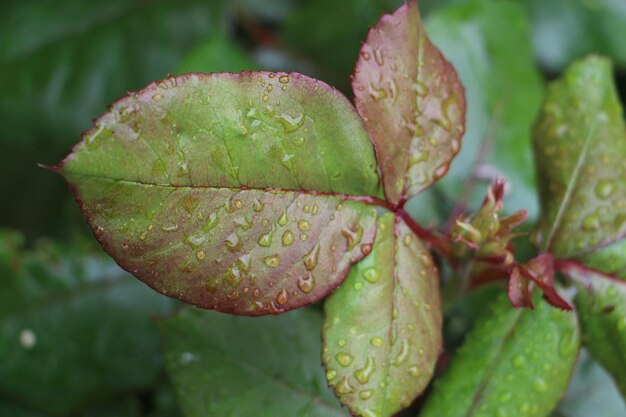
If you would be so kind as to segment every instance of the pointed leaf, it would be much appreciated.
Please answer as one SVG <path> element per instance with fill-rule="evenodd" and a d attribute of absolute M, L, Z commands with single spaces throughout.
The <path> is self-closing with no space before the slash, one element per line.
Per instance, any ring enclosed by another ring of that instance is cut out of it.
<path fill-rule="evenodd" d="M 347 406 L 355 416 L 389 416 L 406 407 L 422 392 L 430 380 L 441 348 L 441 329 L 442 319 L 440 307 L 437 270 L 425 245 L 416 237 L 402 220 L 389 213 L 379 219 L 377 236 L 371 254 L 355 266 L 342 286 L 326 301 L 323 333 L 324 347 L 323 360 L 329 382 L 341 402 Z"/>
<path fill-rule="evenodd" d="M 503 293 L 485 312 L 468 335 L 464 344 L 456 353 L 448 369 L 441 379 L 435 381 L 434 389 L 428 398 L 420 417 L 524 416 L 536 417 L 547 416 L 556 405 L 565 390 L 579 351 L 580 335 L 575 315 L 552 307 L 538 297 L 534 297 L 535 310 L 513 308 Z"/>
<path fill-rule="evenodd" d="M 534 133 L 534 147 L 537 163 L 538 175 L 545 180 L 539 183 L 542 213 L 538 227 L 537 240 L 542 249 L 552 251 L 557 258 L 570 258 L 598 249 L 626 236 L 626 130 L 622 111 L 614 85 L 611 64 L 606 58 L 589 57 L 570 66 L 563 77 L 550 85 Z"/>
<path fill-rule="evenodd" d="M 612 375 L 624 396 L 626 397 L 626 327 L 626 282 L 590 269 L 574 263 L 566 263 L 560 270 L 571 278 L 579 283 L 579 292 L 575 299 L 586 346 L 592 354 Z"/>
<path fill-rule="evenodd" d="M 450 162 L 459 150 L 465 122 L 465 94 L 454 69 L 431 42 L 425 32 L 420 19 L 417 2 L 413 1 L 402 6 L 391 15 L 385 15 L 371 31 L 361 49 L 352 84 L 357 108 L 365 123 L 376 149 L 382 171 L 382 176 L 386 197 L 393 203 L 408 199 L 433 183 L 447 172 Z"/>
<path fill-rule="evenodd" d="M 248 72 L 239 74 L 187 75 L 158 82 L 115 103 L 64 161 L 59 170 L 68 179 L 97 239 L 119 264 L 157 290 L 196 305 L 232 313 L 252 315 L 276 313 L 317 301 L 335 288 L 344 278 L 351 264 L 365 256 L 360 246 L 372 244 L 375 230 L 375 210 L 358 201 L 380 194 L 373 149 L 358 117 L 345 98 L 325 84 L 298 74 Z"/>
<path fill-rule="evenodd" d="M 176 316 L 160 321 L 165 344 L 165 352 L 168 370 L 172 378 L 182 408 L 186 416 L 247 416 L 270 417 L 284 416 L 337 417 L 346 415 L 325 385 L 323 372 L 319 364 L 320 350 L 319 331 L 321 320 L 319 313 L 313 310 L 300 310 L 278 317 L 254 318 L 235 317 L 196 309 L 185 309 Z"/>

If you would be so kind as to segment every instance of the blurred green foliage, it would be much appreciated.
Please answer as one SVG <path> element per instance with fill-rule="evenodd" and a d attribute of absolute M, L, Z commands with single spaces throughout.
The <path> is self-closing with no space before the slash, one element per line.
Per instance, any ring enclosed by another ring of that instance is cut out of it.
<path fill-rule="evenodd" d="M 157 331 L 152 316 L 170 312 L 176 305 L 119 270 L 93 243 L 79 213 L 62 179 L 36 166 L 38 162 L 53 166 L 79 139 L 79 134 L 116 99 L 170 73 L 193 71 L 234 71 L 259 68 L 297 70 L 331 83 L 351 98 L 349 79 L 360 45 L 369 29 L 383 13 L 392 11 L 401 0 L 179 0 L 114 0 L 102 3 L 83 0 L 6 0 L 0 18 L 0 167 L 0 228 L 20 230 L 0 232 L 0 416 L 176 417 L 179 413 L 172 389 L 166 379 Z M 558 75 L 570 61 L 591 52 L 611 56 L 616 66 L 618 86 L 626 103 L 626 2 L 619 0 L 422 0 L 420 6 L 433 40 L 457 68 L 468 95 L 468 123 L 462 152 L 444 183 L 410 203 L 410 211 L 427 225 L 443 223 L 462 192 L 469 205 L 478 201 L 466 179 L 481 186 L 475 190 L 482 194 L 486 177 L 501 175 L 511 180 L 511 191 L 504 203 L 507 209 L 528 208 L 533 218 L 537 213 L 535 179 L 530 152 L 530 132 L 546 80 Z M 608 415 L 620 415 L 622 403 L 614 389 L 587 391 L 591 379 L 604 387 L 608 379 L 590 359 L 582 360 L 570 391 L 554 416 L 578 417 L 603 405 Z M 473 320 L 460 316 L 474 317 L 482 302 L 454 307 L 447 314 L 447 344 L 456 346 Z M 180 319 L 208 326 L 232 319 L 186 312 Z M 292 313 L 293 327 L 317 320 L 312 313 Z M 176 331 L 175 320 L 163 325 L 165 334 Z M 180 354 L 180 348 L 168 341 L 168 355 Z M 319 359 L 312 356 L 311 372 L 320 372 Z M 175 380 L 187 377 L 174 370 Z M 189 339 L 208 336 L 188 334 Z M 479 154 L 479 170 L 473 165 Z"/>

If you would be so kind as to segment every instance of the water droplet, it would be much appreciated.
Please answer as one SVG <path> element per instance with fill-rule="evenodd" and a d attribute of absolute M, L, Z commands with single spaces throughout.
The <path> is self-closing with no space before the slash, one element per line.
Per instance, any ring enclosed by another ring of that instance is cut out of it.
<path fill-rule="evenodd" d="M 267 93 L 264 93 L 263 97 L 262 95 L 262 101 L 264 102 L 268 102 L 269 98 L 269 95 Z"/>
<path fill-rule="evenodd" d="M 289 81 L 289 76 L 283 75 L 285 76 L 280 76 L 279 78 L 279 82 L 283 84 L 287 84 Z"/>
<path fill-rule="evenodd" d="M 244 273 L 248 273 L 250 270 L 250 266 L 251 256 L 250 254 L 246 254 L 241 256 L 240 256 L 237 261 L 237 265 L 240 270 Z"/>
<path fill-rule="evenodd" d="M 416 378 L 419 377 L 420 373 L 419 368 L 417 365 L 413 365 L 409 367 L 408 370 L 409 375 Z"/>
<path fill-rule="evenodd" d="M 348 366 L 353 362 L 354 358 L 351 354 L 343 352 L 339 352 L 335 357 L 335 358 L 340 365 L 344 367 Z"/>
<path fill-rule="evenodd" d="M 338 346 L 343 347 L 346 345 L 346 340 L 344 339 L 339 339 L 337 342 Z"/>
<path fill-rule="evenodd" d="M 419 81 L 412 85 L 412 89 L 418 96 L 422 97 L 426 96 L 429 92 L 429 88 L 423 83 Z"/>
<path fill-rule="evenodd" d="M 411 243 L 411 238 L 412 240 L 411 234 L 407 233 L 403 238 L 403 243 L 405 247 L 409 247 Z"/>
<path fill-rule="evenodd" d="M 139 238 L 142 242 L 143 241 L 147 238 L 148 231 L 146 230 L 140 233 Z"/>
<path fill-rule="evenodd" d="M 317 266 L 319 253 L 320 252 L 320 248 L 319 243 L 312 248 L 310 252 L 305 255 L 302 259 L 304 264 L 307 271 L 312 271 Z"/>
<path fill-rule="evenodd" d="M 182 200 L 181 204 L 183 208 L 188 212 L 186 213 L 192 214 L 195 210 L 199 204 L 199 199 L 191 195 L 186 195 Z"/>
<path fill-rule="evenodd" d="M 369 399 L 373 396 L 374 392 L 374 390 L 370 390 L 372 389 L 368 390 L 364 390 L 359 393 L 359 397 L 363 400 L 365 400 Z"/>
<path fill-rule="evenodd" d="M 326 372 L 326 377 L 328 381 L 332 381 L 335 377 L 336 379 L 337 374 L 335 370 L 330 370 Z"/>
<path fill-rule="evenodd" d="M 280 262 L 280 258 L 279 255 L 273 255 L 264 258 L 264 262 L 267 266 L 272 267 L 276 267 L 278 266 Z"/>
<path fill-rule="evenodd" d="M 614 192 L 616 188 L 615 182 L 611 180 L 599 180 L 595 188 L 595 193 L 597 197 L 604 200 L 609 198 Z"/>
<path fill-rule="evenodd" d="M 303 231 L 309 231 L 311 228 L 311 224 L 306 220 L 302 220 L 298 221 L 298 228 Z"/>
<path fill-rule="evenodd" d="M 502 403 L 506 403 L 510 401 L 512 397 L 512 396 L 511 392 L 507 391 L 505 392 L 503 392 L 499 397 L 499 401 Z"/>
<path fill-rule="evenodd" d="M 173 232 L 178 231 L 180 227 L 179 226 L 178 224 L 173 224 L 175 225 L 166 226 L 162 226 L 161 229 L 164 232 Z"/>
<path fill-rule="evenodd" d="M 370 55 L 369 53 L 364 51 L 364 52 L 361 53 L 362 58 L 366 61 L 369 61 L 370 59 Z"/>
<path fill-rule="evenodd" d="M 307 274 L 298 278 L 298 280 L 297 284 L 301 291 L 305 293 L 307 293 L 311 292 L 314 287 L 315 284 L 313 275 L 310 273 Z"/>
<path fill-rule="evenodd" d="M 361 225 L 356 225 L 354 229 L 345 228 L 341 230 L 341 233 L 347 241 L 347 250 L 350 251 L 358 244 L 361 242 L 363 235 L 363 229 Z"/>
<path fill-rule="evenodd" d="M 282 227 L 283 227 L 287 224 L 288 220 L 287 213 L 285 209 L 278 220 L 278 224 Z"/>
<path fill-rule="evenodd" d="M 582 225 L 583 230 L 590 231 L 594 231 L 600 228 L 600 226 L 601 226 L 599 217 L 595 214 L 589 214 L 583 218 Z"/>
<path fill-rule="evenodd" d="M 303 146 L 305 142 L 305 138 L 300 136 L 300 137 L 293 138 L 294 145 L 298 147 L 299 147 Z"/>
<path fill-rule="evenodd" d="M 410 351 L 410 346 L 407 340 L 405 339 L 401 342 L 401 346 L 400 350 L 397 355 L 394 359 L 393 364 L 397 366 L 398 366 L 405 362 L 409 355 Z"/>
<path fill-rule="evenodd" d="M 237 288 L 243 278 L 243 277 L 240 270 L 235 266 L 234 266 L 230 268 L 225 272 L 224 271 L 223 277 L 232 287 Z"/>
<path fill-rule="evenodd" d="M 384 64 L 384 56 L 382 50 L 379 48 L 374 48 L 373 51 L 374 59 L 376 63 L 380 66 L 383 66 Z"/>
<path fill-rule="evenodd" d="M 559 352 L 561 356 L 565 357 L 569 357 L 573 352 L 578 351 L 578 346 L 577 339 L 573 331 L 569 331 L 561 337 L 559 344 Z"/>
<path fill-rule="evenodd" d="M 272 242 L 272 231 L 269 232 L 260 236 L 258 240 L 258 244 L 263 247 L 267 247 L 271 246 Z"/>
<path fill-rule="evenodd" d="M 367 268 L 362 271 L 362 275 L 366 281 L 371 282 L 369 283 L 374 283 L 378 281 L 380 277 L 380 273 L 378 269 L 376 267 L 372 266 Z"/>
<path fill-rule="evenodd" d="M 361 251 L 364 256 L 367 256 L 370 252 L 371 254 L 372 249 L 372 245 L 370 244 L 365 244 L 361 245 Z"/>
<path fill-rule="evenodd" d="M 351 393 L 355 390 L 354 389 L 350 384 L 348 377 L 344 376 L 337 384 L 335 387 L 336 392 L 343 395 Z"/>
<path fill-rule="evenodd" d="M 196 252 L 196 256 L 198 260 L 204 260 L 206 256 L 205 252 L 201 250 Z"/>
<path fill-rule="evenodd" d="M 440 124 L 445 130 L 450 131 L 452 127 L 453 120 L 458 112 L 459 108 L 458 98 L 455 94 L 451 94 L 445 99 L 443 101 L 441 105 L 442 118 L 443 119 L 439 120 Z"/>
<path fill-rule="evenodd" d="M 512 358 L 512 362 L 513 366 L 517 368 L 520 368 L 524 367 L 525 363 L 525 359 L 523 355 L 519 354 L 517 354 Z"/>
<path fill-rule="evenodd" d="M 276 300 L 279 305 L 283 305 L 287 303 L 288 299 L 288 294 L 286 290 L 286 289 L 283 288 L 279 294 L 277 295 Z"/>
<path fill-rule="evenodd" d="M 243 244 L 243 242 L 236 233 L 233 233 L 227 237 L 225 241 L 225 244 L 228 249 L 232 252 L 236 252 L 240 250 Z"/>
<path fill-rule="evenodd" d="M 360 383 L 364 385 L 368 382 L 371 375 L 375 369 L 375 361 L 373 357 L 368 357 L 365 364 L 363 368 L 359 369 L 354 372 L 354 376 L 356 380 Z"/>
<path fill-rule="evenodd" d="M 164 96 L 161 94 L 157 93 L 152 96 L 152 99 L 156 102 L 160 101 Z"/>
<path fill-rule="evenodd" d="M 202 227 L 203 231 L 207 232 L 215 227 L 219 222 L 218 216 L 217 213 L 211 213 L 208 218 L 206 222 L 204 223 Z"/>
<path fill-rule="evenodd" d="M 33 348 L 35 346 L 37 342 L 37 338 L 35 333 L 30 329 L 23 329 L 20 333 L 19 338 L 20 344 L 23 348 L 28 350 Z"/>
<path fill-rule="evenodd" d="M 306 241 L 308 239 L 308 235 L 304 233 L 303 233 L 299 235 L 300 240 L 302 241 Z"/>
<path fill-rule="evenodd" d="M 262 212 L 264 209 L 264 204 L 257 199 L 255 198 L 253 201 L 253 210 L 256 212 Z"/>
<path fill-rule="evenodd" d="M 289 230 L 287 230 L 283 233 L 282 238 L 282 242 L 283 246 L 290 246 L 293 242 L 295 238 L 293 233 Z"/>
<path fill-rule="evenodd" d="M 206 240 L 206 236 L 202 235 L 191 235 L 185 237 L 185 243 L 195 249 L 196 248 L 200 247 Z"/>
<path fill-rule="evenodd" d="M 379 86 L 375 86 L 374 84 L 370 84 L 370 96 L 377 102 L 387 98 L 387 92 L 384 88 Z"/>
<path fill-rule="evenodd" d="M 373 346 L 377 347 L 381 347 L 383 345 L 384 341 L 382 338 L 382 337 L 377 336 L 370 338 L 370 342 Z"/>
<path fill-rule="evenodd" d="M 542 378 L 540 377 L 536 377 L 532 384 L 533 389 L 537 392 L 544 392 L 548 389 L 548 385 L 546 381 Z"/>

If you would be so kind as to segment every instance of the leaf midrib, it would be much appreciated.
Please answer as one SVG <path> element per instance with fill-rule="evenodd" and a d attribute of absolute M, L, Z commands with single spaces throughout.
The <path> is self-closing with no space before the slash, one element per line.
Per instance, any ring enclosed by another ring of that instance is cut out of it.
<path fill-rule="evenodd" d="M 594 119 L 590 128 L 582 151 L 577 161 L 570 181 L 567 186 L 566 191 L 559 206 L 556 217 L 553 223 L 543 249 L 546 250 L 550 250 L 554 238 L 558 230 L 560 229 L 563 216 L 572 198 L 576 184 L 578 183 L 583 166 L 586 162 L 589 146 L 593 137 L 596 124 L 596 119 Z"/>
<path fill-rule="evenodd" d="M 506 334 L 502 339 L 499 349 L 493 359 L 494 359 L 488 366 L 486 371 L 481 379 L 477 389 L 472 396 L 471 403 L 467 409 L 467 411 L 464 415 L 464 417 L 472 417 L 476 408 L 479 404 L 484 390 L 492 375 L 500 361 L 508 344 L 511 339 L 523 316 L 522 311 L 516 310 L 517 316 Z"/>
<path fill-rule="evenodd" d="M 60 169 L 59 172 L 66 178 L 75 176 L 88 178 L 116 183 L 124 183 L 129 185 L 176 189 L 194 189 L 229 190 L 238 192 L 245 191 L 258 191 L 272 193 L 290 193 L 303 194 L 324 197 L 336 197 L 341 199 L 364 203 L 364 204 L 388 207 L 388 203 L 373 196 L 346 194 L 329 191 L 322 191 L 298 189 L 274 188 L 268 187 L 262 188 L 258 187 L 236 186 L 194 185 L 163 184 L 147 182 L 136 180 L 119 179 L 93 174 L 77 173 Z"/>

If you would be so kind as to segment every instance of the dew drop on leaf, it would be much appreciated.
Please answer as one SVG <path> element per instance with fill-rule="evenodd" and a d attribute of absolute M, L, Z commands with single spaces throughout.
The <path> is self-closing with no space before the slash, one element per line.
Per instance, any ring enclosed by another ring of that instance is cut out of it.
<path fill-rule="evenodd" d="M 294 241 L 295 237 L 293 233 L 289 230 L 287 230 L 283 233 L 282 238 L 282 245 L 286 247 L 291 245 Z"/>
<path fill-rule="evenodd" d="M 335 357 L 335 358 L 340 365 L 344 367 L 348 366 L 353 362 L 354 358 L 351 354 L 343 352 L 339 352 Z"/>
<path fill-rule="evenodd" d="M 264 262 L 267 266 L 272 267 L 276 267 L 279 265 L 280 261 L 280 259 L 279 255 L 272 255 L 264 258 Z"/>

